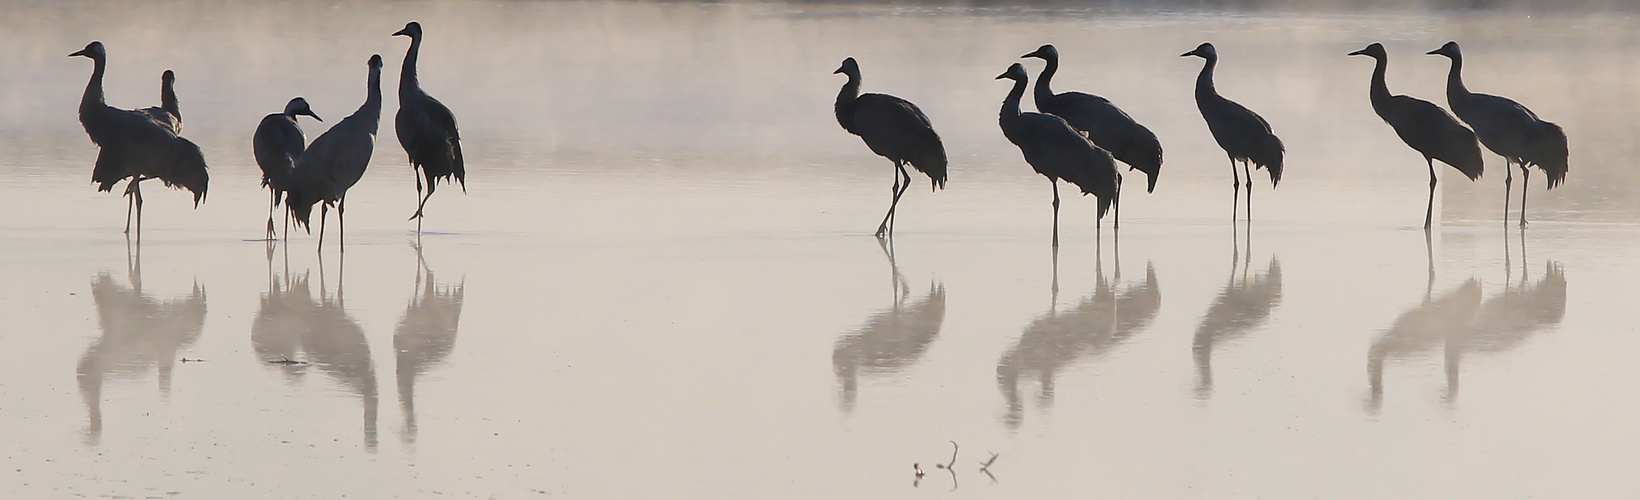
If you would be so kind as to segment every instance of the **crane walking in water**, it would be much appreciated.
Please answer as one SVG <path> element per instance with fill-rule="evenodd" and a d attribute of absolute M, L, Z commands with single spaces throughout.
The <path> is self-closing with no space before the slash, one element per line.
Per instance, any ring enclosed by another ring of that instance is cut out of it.
<path fill-rule="evenodd" d="M 1054 201 L 1053 247 L 1058 247 L 1058 215 L 1060 202 L 1057 181 L 1063 179 L 1078 186 L 1084 194 L 1094 194 L 1098 201 L 1097 217 L 1101 219 L 1113 202 L 1119 197 L 1120 175 L 1110 154 L 1096 146 L 1062 118 L 1049 114 L 1021 112 L 1020 103 L 1028 83 L 1028 77 L 1022 65 L 1015 63 L 995 79 L 1014 79 L 1014 86 L 1003 102 L 999 116 L 999 123 L 1006 137 L 1020 149 L 1024 157 L 1034 170 L 1048 178 L 1053 187 Z"/>
<path fill-rule="evenodd" d="M 456 118 L 448 108 L 420 88 L 416 66 L 423 35 L 421 25 L 413 20 L 392 36 L 410 36 L 411 44 L 403 60 L 398 92 L 400 107 L 395 118 L 395 130 L 401 145 L 406 152 L 412 165 L 422 176 L 417 177 L 418 207 L 411 219 L 417 220 L 417 235 L 421 232 L 424 206 L 435 190 L 438 179 L 449 182 L 452 177 L 465 190 L 464 179 L 465 175 L 464 162 Z M 426 182 L 426 193 L 422 195 L 422 181 Z"/>
<path fill-rule="evenodd" d="M 1205 62 L 1196 82 L 1195 96 L 1199 109 L 1216 141 L 1226 152 L 1232 165 L 1233 176 L 1237 175 L 1236 168 L 1238 160 L 1242 163 L 1242 174 L 1246 177 L 1248 217 L 1250 222 L 1252 182 L 1250 165 L 1268 170 L 1273 190 L 1279 183 L 1283 170 L 1284 145 L 1273 133 L 1267 121 L 1249 109 L 1218 94 L 1214 85 L 1213 74 L 1218 58 L 1212 43 L 1203 43 L 1180 57 L 1194 56 L 1204 58 Z M 1242 177 L 1237 177 L 1233 186 L 1238 195 Z"/>
<path fill-rule="evenodd" d="M 296 97 L 289 101 L 282 112 L 267 115 L 261 121 L 253 137 L 253 150 L 255 158 L 263 174 L 261 185 L 270 189 L 270 204 L 266 232 L 269 242 L 277 236 L 273 220 L 273 213 L 282 194 L 288 190 L 290 174 L 306 148 L 306 139 L 295 117 L 304 114 L 322 122 L 321 118 L 312 111 L 303 97 Z M 289 215 L 287 211 L 286 218 L 286 233 L 288 239 Z"/>
<path fill-rule="evenodd" d="M 285 202 L 287 208 L 299 224 L 311 230 L 310 219 L 312 205 L 322 202 L 319 248 L 323 248 L 324 220 L 332 204 L 338 208 L 339 231 L 343 247 L 341 251 L 345 252 L 345 194 L 364 174 L 372 154 L 380 117 L 381 105 L 380 75 L 383 62 L 379 55 L 373 55 L 368 62 L 369 69 L 367 99 L 355 113 L 345 118 L 314 140 L 299 158 L 290 176 Z"/>
<path fill-rule="evenodd" d="M 88 57 L 94 61 L 94 70 L 79 105 L 79 118 L 89 137 L 100 149 L 92 177 L 99 191 L 108 191 L 121 180 L 130 179 L 125 192 L 128 199 L 128 211 L 125 233 L 130 234 L 133 212 L 140 240 L 142 199 L 139 182 L 159 178 L 167 187 L 179 187 L 192 191 L 196 208 L 206 195 L 209 180 L 208 167 L 198 146 L 175 133 L 180 129 L 180 116 L 171 124 L 158 121 L 147 111 L 118 109 L 106 104 L 103 87 L 107 55 L 103 44 L 94 40 L 83 49 L 68 55 Z M 161 91 L 170 95 L 169 104 L 175 110 L 174 94 Z"/>
<path fill-rule="evenodd" d="M 1374 111 L 1387 123 L 1391 125 L 1402 140 L 1425 157 L 1429 168 L 1429 200 L 1426 210 L 1425 229 L 1432 228 L 1432 214 L 1437 178 L 1433 160 L 1440 159 L 1473 181 L 1482 175 L 1484 166 L 1476 136 L 1443 109 L 1430 102 L 1404 95 L 1392 95 L 1388 89 L 1385 78 L 1387 63 L 1387 54 L 1382 44 L 1375 43 L 1347 55 L 1368 55 L 1377 61 L 1371 80 L 1369 97 Z"/>
<path fill-rule="evenodd" d="M 1046 64 L 1034 87 L 1035 102 L 1040 112 L 1058 116 L 1083 133 L 1096 145 L 1110 153 L 1114 158 L 1147 175 L 1147 192 L 1153 192 L 1162 164 L 1162 148 L 1154 133 L 1136 121 L 1104 97 L 1078 92 L 1052 93 L 1050 80 L 1056 75 L 1059 64 L 1059 53 L 1053 45 L 1047 44 L 1021 57 L 1044 59 Z M 1119 226 L 1120 207 L 1118 202 L 1112 228 Z"/>
<path fill-rule="evenodd" d="M 1447 97 L 1453 112 L 1461 119 L 1472 127 L 1480 142 L 1506 160 L 1506 179 L 1505 224 L 1512 181 L 1511 165 L 1518 165 L 1523 173 L 1523 190 L 1520 219 L 1521 228 L 1526 226 L 1526 192 L 1529 182 L 1529 167 L 1535 165 L 1543 171 L 1548 180 L 1548 188 L 1552 189 L 1563 182 L 1569 169 L 1567 139 L 1563 130 L 1556 124 L 1542 120 L 1529 109 L 1510 99 L 1493 95 L 1470 92 L 1463 83 L 1461 73 L 1463 60 L 1459 44 L 1450 40 L 1441 47 L 1426 54 L 1447 56 L 1451 61 L 1447 84 Z"/>
<path fill-rule="evenodd" d="M 875 234 L 879 238 L 892 237 L 893 221 L 898 201 L 909 186 L 911 178 L 904 165 L 908 162 L 931 179 L 933 189 L 942 189 L 947 179 L 947 156 L 941 140 L 928 119 L 917 106 L 903 99 L 891 95 L 859 92 L 861 79 L 859 67 L 854 58 L 848 57 L 833 74 L 841 73 L 849 77 L 836 98 L 835 113 L 839 124 L 847 131 L 862 138 L 873 152 L 893 161 L 896 169 L 891 206 Z"/>

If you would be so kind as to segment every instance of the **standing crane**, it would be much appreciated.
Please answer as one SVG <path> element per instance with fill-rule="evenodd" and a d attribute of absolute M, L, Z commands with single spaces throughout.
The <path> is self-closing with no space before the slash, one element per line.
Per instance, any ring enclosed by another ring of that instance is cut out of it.
<path fill-rule="evenodd" d="M 272 241 L 276 236 L 273 220 L 273 212 L 282 194 L 288 190 L 290 174 L 306 147 L 305 137 L 296 119 L 300 115 L 306 115 L 322 122 L 321 118 L 312 111 L 303 97 L 296 97 L 289 101 L 282 112 L 267 115 L 261 121 L 253 137 L 253 150 L 255 158 L 263 174 L 261 185 L 270 190 L 270 208 L 266 231 L 267 238 Z M 289 216 L 287 211 L 286 220 L 286 233 L 288 238 Z"/>
<path fill-rule="evenodd" d="M 1274 135 L 1270 126 L 1262 117 L 1243 106 L 1219 95 L 1214 87 L 1213 74 L 1218 57 L 1212 43 L 1202 43 L 1194 50 L 1184 53 L 1181 57 L 1194 56 L 1203 58 L 1205 63 L 1197 78 L 1195 96 L 1199 109 L 1216 141 L 1226 152 L 1232 165 L 1232 174 L 1236 175 L 1237 161 L 1241 162 L 1242 174 L 1246 177 L 1248 217 L 1250 222 L 1252 184 L 1250 164 L 1268 171 L 1274 189 L 1279 183 L 1283 170 L 1284 144 Z M 1238 194 L 1242 179 L 1238 176 L 1232 186 Z"/>
<path fill-rule="evenodd" d="M 403 60 L 398 92 L 400 107 L 395 118 L 395 132 L 412 165 L 421 175 L 416 179 L 419 199 L 417 210 L 411 218 L 417 221 L 417 234 L 421 233 L 424 205 L 436 189 L 436 182 L 442 179 L 448 183 L 452 177 L 464 189 L 465 168 L 456 118 L 448 108 L 420 88 L 416 66 L 422 39 L 422 28 L 418 22 L 413 21 L 392 35 L 411 37 L 411 44 Z M 422 183 L 425 178 L 427 192 L 422 196 Z"/>
<path fill-rule="evenodd" d="M 894 162 L 896 170 L 891 206 L 875 234 L 879 238 L 892 236 L 892 225 L 897 204 L 912 179 L 903 166 L 909 163 L 929 177 L 934 190 L 942 189 L 947 179 L 947 156 L 942 142 L 929 120 L 917 106 L 903 99 L 891 95 L 871 93 L 860 94 L 860 70 L 854 58 L 848 57 L 833 74 L 843 73 L 849 78 L 839 92 L 834 107 L 837 120 L 845 130 L 862 138 L 873 152 Z"/>
<path fill-rule="evenodd" d="M 1387 54 L 1382 44 L 1374 43 L 1349 55 L 1364 55 L 1377 60 L 1371 80 L 1369 97 L 1374 111 L 1393 128 L 1402 140 L 1425 157 L 1429 168 L 1429 200 L 1426 210 L 1425 229 L 1432 228 L 1432 214 L 1437 178 L 1433 160 L 1439 159 L 1456 169 L 1472 181 L 1482 175 L 1484 165 L 1475 134 L 1444 110 L 1431 102 L 1404 95 L 1391 95 L 1386 83 Z"/>
<path fill-rule="evenodd" d="M 285 200 L 287 208 L 299 224 L 311 230 L 310 219 L 312 205 L 322 202 L 319 248 L 322 249 L 324 222 L 329 206 L 337 206 L 343 249 L 345 253 L 345 194 L 361 178 L 369 164 L 378 127 L 381 108 L 380 74 L 383 62 L 379 55 L 373 55 L 368 62 L 369 69 L 367 98 L 357 111 L 336 124 L 313 141 L 301 155 L 292 171 Z"/>
<path fill-rule="evenodd" d="M 1024 157 L 1034 170 L 1048 178 L 1053 188 L 1054 201 L 1053 247 L 1058 248 L 1058 215 L 1060 203 L 1057 180 L 1062 179 L 1077 185 L 1084 194 L 1094 194 L 1098 201 L 1097 217 L 1101 219 L 1112 204 L 1119 197 L 1120 175 L 1110 154 L 1096 146 L 1063 119 L 1049 114 L 1021 112 L 1020 103 L 1028 83 L 1028 77 L 1022 65 L 1015 63 L 995 79 L 1011 79 L 1015 83 L 1000 109 L 999 123 L 1006 137 L 1020 149 Z"/>

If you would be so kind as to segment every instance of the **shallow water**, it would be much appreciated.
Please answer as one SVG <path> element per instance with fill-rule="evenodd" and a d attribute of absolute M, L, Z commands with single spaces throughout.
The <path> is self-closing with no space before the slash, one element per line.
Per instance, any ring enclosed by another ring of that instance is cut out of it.
<path fill-rule="evenodd" d="M 0 37 L 0 170 L 6 174 L 0 226 L 0 412 L 1 490 L 16 498 L 658 497 L 901 498 L 908 496 L 1189 498 L 1622 497 L 1640 485 L 1628 471 L 1640 442 L 1630 418 L 1640 409 L 1634 293 L 1639 200 L 1632 47 L 1640 22 L 1617 15 L 1283 13 L 838 5 L 589 3 L 213 4 L 12 3 Z M 368 55 L 387 57 L 388 114 L 406 39 L 387 36 L 411 18 L 426 24 L 422 84 L 461 117 L 470 185 L 441 187 L 415 247 L 413 179 L 389 126 L 383 128 L 371 170 L 352 192 L 345 257 L 300 232 L 273 249 L 259 241 L 267 210 L 248 143 L 257 119 L 302 94 L 328 122 L 302 121 L 310 139 L 360 104 Z M 1452 38 L 1464 43 L 1469 88 L 1513 97 L 1566 128 L 1573 142 L 1569 182 L 1549 192 L 1534 174 L 1526 231 L 1502 223 L 1502 160 L 1474 184 L 1443 171 L 1435 232 L 1421 232 L 1427 170 L 1372 113 L 1365 96 L 1371 61 L 1342 55 L 1377 40 L 1389 46 L 1391 90 L 1443 103 L 1445 59 L 1419 55 Z M 1008 84 L 991 80 L 1020 55 L 1050 41 L 1065 55 L 1056 88 L 1105 94 L 1160 135 L 1168 157 L 1157 192 L 1127 196 L 1121 232 L 1095 227 L 1093 199 L 1066 198 L 1059 251 L 1050 249 L 1049 191 L 996 129 L 995 114 Z M 156 103 L 159 71 L 176 69 L 187 131 L 213 165 L 211 195 L 197 211 L 180 192 L 149 188 L 141 245 L 121 237 L 123 199 L 86 183 L 95 152 L 73 114 L 91 63 L 65 56 L 95 38 L 110 46 L 109 102 L 128 109 Z M 889 165 L 835 125 L 830 106 L 843 77 L 829 74 L 846 55 L 860 59 L 866 88 L 918 102 L 944 137 L 953 161 L 948 189 L 930 195 L 920 174 L 903 202 L 892 248 L 869 236 L 888 202 Z M 1266 116 L 1290 149 L 1282 188 L 1255 187 L 1252 224 L 1231 225 L 1224 162 L 1189 98 L 1199 60 L 1176 57 L 1206 39 L 1220 47 L 1219 91 Z"/>

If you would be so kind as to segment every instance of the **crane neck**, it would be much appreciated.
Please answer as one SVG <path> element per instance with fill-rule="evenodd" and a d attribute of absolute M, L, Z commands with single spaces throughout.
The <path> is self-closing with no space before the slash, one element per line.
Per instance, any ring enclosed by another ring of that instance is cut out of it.
<path fill-rule="evenodd" d="M 162 98 L 162 108 L 175 117 L 180 118 L 179 103 L 174 88 L 174 82 L 167 80 L 162 82 L 161 96 Z"/>
<path fill-rule="evenodd" d="M 848 81 L 842 86 L 836 99 L 834 110 L 839 124 L 846 130 L 853 131 L 854 119 L 854 106 L 859 94 L 860 76 L 850 73 L 848 77 Z"/>
<path fill-rule="evenodd" d="M 1462 59 L 1461 55 L 1451 56 L 1451 64 L 1448 77 L 1447 88 L 1447 92 L 1450 100 L 1452 95 L 1466 95 L 1470 93 L 1463 82 L 1461 77 L 1462 63 Z"/>
<path fill-rule="evenodd" d="M 1050 88 L 1052 78 L 1056 73 L 1059 65 L 1057 56 L 1046 58 L 1046 65 L 1039 77 L 1034 88 L 1034 95 L 1039 110 L 1043 103 L 1052 99 L 1055 95 Z"/>
<path fill-rule="evenodd" d="M 1204 58 L 1204 65 L 1198 76 L 1196 84 L 1196 91 L 1198 98 L 1204 95 L 1217 95 L 1213 80 L 1214 70 L 1216 66 L 1216 56 L 1209 56 Z"/>
<path fill-rule="evenodd" d="M 372 67 L 369 72 L 367 98 L 356 114 L 367 117 L 369 121 L 370 132 L 374 134 L 377 130 L 382 102 L 381 83 L 381 69 L 377 67 Z"/>
<path fill-rule="evenodd" d="M 106 63 L 105 58 L 101 57 L 93 57 L 94 65 L 94 69 L 82 98 L 81 105 L 82 109 L 94 105 L 98 105 L 105 104 L 105 98 L 103 90 L 103 85 Z"/>
<path fill-rule="evenodd" d="M 1026 79 L 1022 78 L 1015 80 L 1014 86 L 1003 102 L 1000 112 L 1000 117 L 1004 122 L 1011 118 L 1020 116 L 1022 113 L 1020 106 L 1023 95 L 1028 84 Z"/>
<path fill-rule="evenodd" d="M 1388 99 L 1392 96 L 1387 87 L 1386 79 L 1387 63 L 1387 57 L 1380 58 L 1375 58 L 1376 62 L 1374 71 L 1372 75 L 1370 89 L 1370 98 L 1374 103 Z"/>
<path fill-rule="evenodd" d="M 421 36 L 411 36 L 412 41 L 405 55 L 401 69 L 401 77 L 399 83 L 399 89 L 401 95 L 408 90 L 413 89 L 419 89 L 419 83 L 416 66 L 419 54 L 419 50 L 421 43 Z"/>

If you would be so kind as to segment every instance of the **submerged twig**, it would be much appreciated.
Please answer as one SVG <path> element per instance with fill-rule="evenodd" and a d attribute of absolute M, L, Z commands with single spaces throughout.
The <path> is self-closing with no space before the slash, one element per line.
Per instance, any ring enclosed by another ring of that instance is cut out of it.
<path fill-rule="evenodd" d="M 309 363 L 305 361 L 296 360 L 292 360 L 285 356 L 281 355 L 281 359 L 275 360 L 267 360 L 267 363 L 273 364 L 296 365 L 306 365 Z"/>
<path fill-rule="evenodd" d="M 946 464 L 936 464 L 936 468 L 950 469 L 954 467 L 958 455 L 959 445 L 954 441 L 950 441 L 953 445 L 953 455 L 951 460 Z"/>
<path fill-rule="evenodd" d="M 994 452 L 990 452 L 991 454 L 990 459 L 980 462 L 980 470 L 984 471 L 990 467 L 996 460 L 999 456 L 999 454 Z"/>
<path fill-rule="evenodd" d="M 179 360 L 183 363 L 187 363 L 194 362 L 192 363 L 204 362 L 204 359 L 192 358 L 194 359 L 184 357 Z"/>

